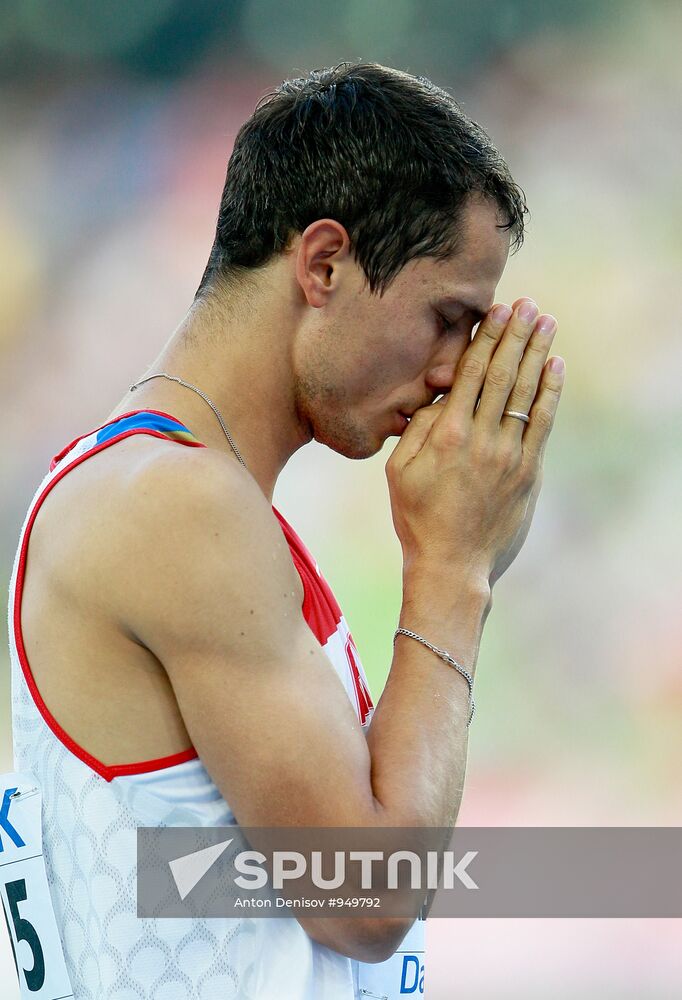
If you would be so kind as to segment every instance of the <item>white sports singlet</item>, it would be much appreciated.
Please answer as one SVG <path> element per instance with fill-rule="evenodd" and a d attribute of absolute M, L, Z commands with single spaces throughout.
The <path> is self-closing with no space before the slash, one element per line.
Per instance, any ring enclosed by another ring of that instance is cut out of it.
<path fill-rule="evenodd" d="M 145 919 L 136 916 L 136 830 L 138 826 L 222 826 L 237 823 L 232 811 L 203 766 L 193 746 L 169 757 L 107 766 L 76 744 L 51 714 L 38 691 L 27 660 L 21 632 L 21 597 L 30 530 L 43 499 L 65 474 L 88 457 L 135 433 L 171 439 L 185 446 L 204 447 L 180 421 L 161 411 L 139 410 L 128 413 L 75 440 L 54 458 L 30 505 L 22 530 L 10 585 L 9 612 L 14 758 L 15 770 L 33 772 L 42 787 L 44 854 L 49 886 L 75 1000 L 354 1000 L 423 993 L 423 973 L 419 986 L 404 988 L 396 981 L 395 960 L 367 967 L 312 941 L 294 917 L 271 918 Z M 363 727 L 369 726 L 373 707 L 361 661 L 341 610 L 308 549 L 274 506 L 304 588 L 303 614 L 342 681 Z M 416 921 L 409 935 L 410 970 L 423 956 L 423 921 Z M 386 966 L 385 987 L 381 981 L 381 966 Z"/>

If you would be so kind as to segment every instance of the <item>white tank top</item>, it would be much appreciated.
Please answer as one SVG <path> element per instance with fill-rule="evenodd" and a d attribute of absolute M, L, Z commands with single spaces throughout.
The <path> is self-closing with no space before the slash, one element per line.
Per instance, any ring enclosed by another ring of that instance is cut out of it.
<path fill-rule="evenodd" d="M 181 422 L 161 411 L 140 410 L 128 413 L 73 441 L 54 458 L 30 505 L 22 528 L 10 586 L 9 613 L 14 761 L 16 771 L 32 771 L 42 786 L 44 854 L 49 885 L 75 1000 L 345 1000 L 398 995 L 394 960 L 367 967 L 312 941 L 295 918 L 138 918 L 136 914 L 136 829 L 140 826 L 226 826 L 237 821 L 192 746 L 169 757 L 107 766 L 77 744 L 50 713 L 35 684 L 25 652 L 21 630 L 21 596 L 30 531 L 42 501 L 63 476 L 82 461 L 130 435 L 143 433 L 170 439 L 187 446 L 204 447 Z M 281 514 L 274 507 L 304 587 L 303 614 L 342 681 L 363 728 L 370 724 L 373 706 L 362 664 L 344 616 L 311 554 Z M 409 935 L 409 952 L 423 953 L 423 921 L 417 921 Z M 364 970 L 372 984 L 371 990 L 363 989 Z M 423 974 L 420 986 L 407 992 L 423 996 Z M 377 989 L 384 964 L 387 981 Z"/>

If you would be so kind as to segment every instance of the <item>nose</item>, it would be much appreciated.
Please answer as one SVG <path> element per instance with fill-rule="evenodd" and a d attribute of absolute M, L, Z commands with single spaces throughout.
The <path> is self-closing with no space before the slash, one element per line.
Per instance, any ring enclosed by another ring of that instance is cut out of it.
<path fill-rule="evenodd" d="M 461 341 L 455 345 L 449 345 L 446 352 L 442 351 L 439 356 L 427 371 L 425 379 L 427 386 L 440 392 L 447 391 L 451 389 L 457 364 L 468 346 L 468 342 Z"/>

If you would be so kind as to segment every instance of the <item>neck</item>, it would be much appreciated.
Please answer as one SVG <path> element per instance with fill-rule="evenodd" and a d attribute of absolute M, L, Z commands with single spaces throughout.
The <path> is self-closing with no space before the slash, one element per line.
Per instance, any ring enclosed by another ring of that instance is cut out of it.
<path fill-rule="evenodd" d="M 148 370 L 141 377 L 162 371 L 180 378 L 203 391 L 218 409 L 250 472 L 271 504 L 277 479 L 292 454 L 311 439 L 311 433 L 299 416 L 296 406 L 292 352 L 293 330 L 283 328 L 287 310 L 261 299 L 256 306 L 250 305 L 247 320 L 243 309 L 219 307 L 216 303 L 195 303 Z M 158 409 L 176 416 L 206 446 L 234 454 L 215 414 L 203 398 L 191 389 L 164 378 L 155 378 L 128 392 L 115 409 L 110 418 L 132 409 Z"/>

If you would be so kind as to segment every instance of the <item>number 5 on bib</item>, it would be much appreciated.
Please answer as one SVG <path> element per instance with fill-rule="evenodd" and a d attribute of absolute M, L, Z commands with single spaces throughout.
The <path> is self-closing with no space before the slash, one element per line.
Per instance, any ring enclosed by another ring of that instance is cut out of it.
<path fill-rule="evenodd" d="M 14 772 L 0 775 L 0 896 L 16 966 L 22 1000 L 66 1000 L 73 997 L 73 991 L 65 964 L 61 941 L 50 894 L 42 847 L 42 793 L 35 776 L 29 772 Z"/>

